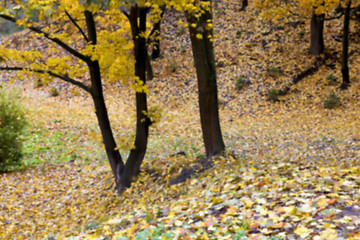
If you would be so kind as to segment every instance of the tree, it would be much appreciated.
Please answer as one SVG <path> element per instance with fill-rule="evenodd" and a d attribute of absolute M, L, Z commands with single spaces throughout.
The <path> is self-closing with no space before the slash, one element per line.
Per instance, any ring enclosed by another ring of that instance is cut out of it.
<path fill-rule="evenodd" d="M 322 13 L 320 14 L 313 12 L 311 19 L 310 28 L 310 53 L 313 55 L 317 56 L 323 53 L 325 48 L 324 45 L 324 24 L 325 14 Z"/>
<path fill-rule="evenodd" d="M 342 89 L 347 89 L 350 84 L 349 69 L 348 64 L 349 52 L 348 54 L 349 42 L 349 35 L 350 19 L 350 15 L 352 0 L 349 0 L 345 2 L 344 16 L 343 31 L 343 47 L 342 52 L 341 67 L 341 71 L 343 80 L 341 86 Z"/>
<path fill-rule="evenodd" d="M 213 34 L 212 15 L 211 0 L 205 0 L 203 1 L 197 1 L 197 6 L 196 11 L 187 11 L 186 16 L 189 28 L 191 42 L 195 66 L 197 74 L 200 116 L 203 138 L 207 159 L 224 151 L 225 147 L 222 136 L 220 125 L 218 105 L 217 80 L 213 42 Z"/>
<path fill-rule="evenodd" d="M 246 11 L 245 10 L 248 5 L 248 0 L 242 0 L 242 6 L 240 10 L 242 11 Z"/>
<path fill-rule="evenodd" d="M 135 143 L 126 162 L 123 161 L 116 144 L 112 130 L 104 98 L 102 79 L 102 74 L 111 79 L 116 79 L 124 75 L 130 76 L 129 67 L 133 62 L 129 56 L 130 52 L 126 37 L 121 37 L 120 32 L 113 34 L 106 30 L 99 32 L 96 27 L 94 13 L 102 12 L 96 16 L 114 17 L 120 12 L 115 8 L 111 14 L 106 15 L 100 9 L 98 5 L 90 4 L 83 5 L 65 1 L 58 3 L 53 3 L 46 4 L 40 1 L 38 5 L 21 3 L 17 8 L 21 7 L 28 15 L 36 13 L 39 17 L 33 22 L 28 19 L 16 19 L 16 13 L 11 17 L 11 9 L 1 9 L 0 17 L 23 26 L 29 29 L 67 51 L 73 58 L 67 56 L 62 58 L 50 57 L 45 63 L 41 53 L 35 50 L 25 51 L 18 51 L 2 47 L 0 52 L 5 60 L 10 64 L 14 62 L 23 64 L 19 66 L 1 66 L 0 70 L 17 71 L 22 71 L 26 73 L 38 73 L 50 77 L 57 78 L 77 86 L 89 94 L 92 98 L 98 123 L 109 162 L 115 179 L 117 191 L 121 192 L 128 187 L 139 172 L 140 165 L 144 157 L 147 145 L 148 129 L 151 123 L 147 114 L 145 66 L 145 38 L 140 35 L 146 29 L 146 11 L 135 4 L 131 6 L 129 18 L 134 42 L 135 66 L 135 80 L 133 85 L 136 91 L 136 101 L 137 123 Z M 79 36 L 86 43 L 83 49 L 77 50 L 65 41 L 80 43 Z M 54 33 L 60 29 L 67 29 L 71 28 L 81 34 L 75 36 L 62 31 L 58 34 Z M 52 23 L 53 32 L 48 32 L 49 28 L 40 26 L 42 19 Z M 89 81 L 76 79 L 82 77 L 87 68 L 89 75 Z M 84 17 L 85 25 L 74 19 Z M 98 37 L 100 33 L 104 39 L 99 45 Z M 68 63 L 77 59 L 73 67 Z M 84 26 L 87 30 L 87 35 L 83 30 Z M 67 17 L 68 21 L 64 22 L 63 18 Z M 69 39 L 71 35 L 74 39 Z"/>

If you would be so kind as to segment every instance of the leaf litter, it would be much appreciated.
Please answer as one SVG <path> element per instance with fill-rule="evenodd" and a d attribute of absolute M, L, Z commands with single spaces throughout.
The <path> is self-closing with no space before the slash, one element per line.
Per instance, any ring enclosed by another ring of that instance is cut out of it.
<path fill-rule="evenodd" d="M 271 30 L 272 26 L 256 18 L 256 12 L 250 5 L 246 12 L 238 12 L 241 5 L 236 1 L 216 1 L 214 8 L 216 41 L 215 45 L 217 61 L 221 119 L 224 137 L 228 150 L 224 155 L 214 158 L 212 168 L 194 174 L 184 182 L 169 186 L 170 181 L 180 175 L 183 169 L 196 169 L 203 149 L 199 123 L 195 73 L 192 63 L 189 41 L 172 19 L 183 17 L 174 11 L 167 14 L 163 26 L 163 57 L 153 63 L 157 77 L 149 83 L 150 104 L 161 108 L 162 119 L 152 130 L 147 156 L 142 167 L 142 173 L 132 187 L 121 196 L 116 196 L 110 169 L 98 141 L 99 134 L 89 98 L 82 95 L 71 95 L 71 89 L 56 98 L 49 97 L 40 89 L 34 89 L 30 83 L 15 81 L 23 90 L 24 104 L 33 123 L 51 131 L 67 131 L 75 140 L 72 144 L 80 155 L 76 159 L 55 163 L 49 158 L 43 163 L 22 171 L 0 175 L 0 239 L 11 239 L 136 239 L 360 239 L 360 177 L 359 173 L 360 139 L 359 82 L 356 77 L 360 67 L 358 54 L 351 55 L 351 74 L 353 82 L 349 90 L 341 92 L 326 83 L 326 77 L 330 72 L 340 77 L 339 62 L 331 58 L 313 74 L 291 87 L 290 93 L 273 103 L 266 100 L 267 89 L 285 87 L 295 74 L 310 67 L 315 60 L 307 53 L 308 25 L 294 27 L 284 24 L 280 30 Z M 131 91 L 115 84 L 105 90 L 115 133 L 122 151 L 129 147 L 125 143 L 134 133 L 134 102 Z M 335 21 L 328 24 L 325 42 L 329 52 L 339 51 L 341 45 L 331 38 L 339 33 L 341 24 Z M 323 100 L 330 91 L 334 91 L 341 97 L 342 105 L 334 110 L 325 109 L 322 105 Z M 235 79 L 243 75 L 251 84 L 240 90 L 236 90 Z M 303 40 L 295 34 L 285 34 L 290 31 L 305 31 Z M 176 71 L 170 71 L 165 67 L 176 61 Z M 269 69 L 281 69 L 281 75 L 269 74 Z M 354 49 L 359 46 L 356 42 L 351 44 Z M 54 149 L 54 159 L 60 150 Z M 173 155 L 182 151 L 187 155 Z"/>

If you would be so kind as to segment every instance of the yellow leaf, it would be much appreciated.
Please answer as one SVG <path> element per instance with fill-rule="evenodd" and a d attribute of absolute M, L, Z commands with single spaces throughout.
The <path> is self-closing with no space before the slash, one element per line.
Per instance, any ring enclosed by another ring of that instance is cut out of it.
<path fill-rule="evenodd" d="M 292 206 L 288 206 L 290 207 L 286 207 L 285 211 L 287 214 L 291 214 L 292 215 L 296 213 L 297 212 L 296 207 Z"/>
<path fill-rule="evenodd" d="M 325 239 L 329 240 L 336 239 L 338 237 L 337 234 L 336 230 L 334 229 L 328 229 L 324 230 L 322 233 L 321 231 L 320 238 L 321 239 Z"/>
<path fill-rule="evenodd" d="M 323 197 L 321 198 L 317 201 L 316 205 L 321 208 L 325 208 L 328 204 L 328 200 L 325 198 Z"/>
<path fill-rule="evenodd" d="M 306 238 L 311 232 L 311 230 L 302 225 L 298 226 L 294 232 L 302 238 Z"/>
<path fill-rule="evenodd" d="M 232 215 L 230 216 L 234 215 L 237 215 L 239 213 L 239 209 L 238 208 L 234 206 L 230 206 L 226 213 L 226 215 Z"/>

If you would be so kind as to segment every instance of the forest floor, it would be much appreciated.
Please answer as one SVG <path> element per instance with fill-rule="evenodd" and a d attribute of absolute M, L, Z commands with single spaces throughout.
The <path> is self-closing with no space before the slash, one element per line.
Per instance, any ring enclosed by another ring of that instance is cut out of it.
<path fill-rule="evenodd" d="M 309 20 L 297 25 L 289 24 L 273 25 L 260 20 L 252 4 L 244 13 L 238 0 L 215 1 L 214 9 L 215 53 L 217 62 L 221 125 L 227 149 L 225 154 L 214 159 L 212 168 L 196 173 L 184 182 L 169 186 L 169 181 L 179 176 L 184 169 L 195 168 L 204 153 L 198 110 L 195 72 L 187 30 L 175 24 L 179 18 L 184 20 L 180 13 L 166 12 L 163 26 L 162 57 L 152 63 L 157 77 L 149 83 L 149 105 L 161 109 L 162 119 L 151 130 L 148 150 L 139 179 L 119 197 L 114 190 L 114 181 L 101 144 L 91 99 L 68 86 L 54 82 L 60 89 L 60 97 L 50 97 L 48 87 L 35 88 L 32 81 L 2 82 L 5 87 L 16 85 L 21 91 L 30 126 L 25 136 L 25 170 L 0 175 L 0 239 L 308 239 L 360 239 L 360 81 L 359 26 L 351 23 L 350 66 L 351 85 L 348 90 L 340 91 L 341 20 L 326 22 L 325 31 L 326 52 L 330 57 L 312 74 L 291 87 L 289 93 L 275 101 L 269 101 L 269 94 L 290 85 L 294 77 L 315 64 L 316 59 L 309 54 Z M 123 156 L 126 157 L 134 132 L 135 113 L 133 93 L 124 87 L 113 84 L 105 89 L 111 121 Z M 341 104 L 334 109 L 326 109 L 323 102 L 332 91 L 340 98 Z M 236 88 L 235 83 L 239 76 L 251 83 L 242 89 Z M 13 73 L 3 73 L 2 77 L 5 81 Z M 182 151 L 187 155 L 173 155 Z M 24 36 L 19 33 L 9 38 Z"/>

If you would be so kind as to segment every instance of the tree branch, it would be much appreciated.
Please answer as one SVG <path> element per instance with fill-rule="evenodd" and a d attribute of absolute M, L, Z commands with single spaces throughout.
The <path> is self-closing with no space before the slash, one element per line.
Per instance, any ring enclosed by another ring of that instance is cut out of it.
<path fill-rule="evenodd" d="M 125 11 L 122 11 L 123 14 L 129 19 L 130 19 L 130 15 Z"/>
<path fill-rule="evenodd" d="M 338 16 L 334 16 L 323 19 L 327 21 L 338 19 L 341 18 L 344 14 L 342 11 Z"/>
<path fill-rule="evenodd" d="M 38 28 L 31 26 L 29 27 L 25 27 L 27 28 L 34 32 L 41 34 L 43 34 L 44 37 L 52 41 L 57 44 L 70 53 L 76 57 L 84 61 L 84 62 L 88 62 L 91 61 L 91 58 L 82 54 L 65 43 L 59 39 L 57 38 L 50 37 L 50 34 L 47 33 Z M 2 14 L 0 14 L 0 17 L 9 21 L 16 23 L 17 20 L 14 18 L 10 16 Z"/>
<path fill-rule="evenodd" d="M 149 43 L 151 38 L 152 38 L 155 33 L 155 32 L 157 29 L 157 25 L 160 24 L 164 14 L 165 10 L 165 6 L 162 6 L 161 9 L 162 11 L 160 15 L 160 19 L 159 22 L 153 24 L 153 27 L 147 39 L 146 40 L 147 43 Z"/>
<path fill-rule="evenodd" d="M 86 41 L 86 42 L 90 42 L 89 41 L 86 35 L 79 25 L 76 23 L 75 19 L 73 19 L 71 15 L 65 10 L 65 14 L 67 15 L 71 22 L 72 22 L 82 35 Z"/>
<path fill-rule="evenodd" d="M 0 67 L 0 71 L 27 71 L 39 73 L 44 74 L 48 74 L 52 76 L 60 79 L 66 82 L 70 83 L 79 87 L 85 91 L 89 93 L 91 93 L 92 89 L 88 86 L 81 82 L 66 76 L 54 73 L 54 72 L 47 70 L 43 70 L 35 69 L 20 67 Z"/>

